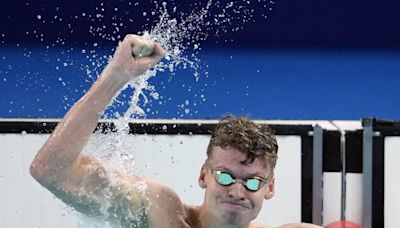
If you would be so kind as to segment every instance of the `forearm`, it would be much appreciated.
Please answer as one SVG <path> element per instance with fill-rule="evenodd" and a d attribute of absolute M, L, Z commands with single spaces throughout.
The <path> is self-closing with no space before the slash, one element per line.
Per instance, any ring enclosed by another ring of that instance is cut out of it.
<path fill-rule="evenodd" d="M 109 65 L 103 72 L 99 78 L 85 95 L 70 109 L 40 150 L 34 160 L 31 166 L 31 173 L 37 178 L 44 178 L 44 181 L 50 181 L 57 178 L 57 176 L 74 163 L 87 143 L 92 133 L 96 127 L 99 119 L 107 106 L 119 91 L 126 84 L 125 80 L 113 74 Z"/>

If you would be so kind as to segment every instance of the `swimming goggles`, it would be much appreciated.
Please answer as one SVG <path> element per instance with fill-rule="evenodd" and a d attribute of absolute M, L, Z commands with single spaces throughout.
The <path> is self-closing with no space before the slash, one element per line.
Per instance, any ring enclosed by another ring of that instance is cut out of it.
<path fill-rule="evenodd" d="M 259 177 L 252 177 L 245 180 L 235 179 L 235 177 L 231 174 L 225 171 L 216 171 L 214 170 L 209 166 L 212 173 L 217 183 L 218 183 L 223 186 L 229 186 L 235 183 L 242 183 L 242 184 L 246 189 L 250 191 L 255 192 L 262 188 L 266 183 L 268 178 L 266 179 Z"/>

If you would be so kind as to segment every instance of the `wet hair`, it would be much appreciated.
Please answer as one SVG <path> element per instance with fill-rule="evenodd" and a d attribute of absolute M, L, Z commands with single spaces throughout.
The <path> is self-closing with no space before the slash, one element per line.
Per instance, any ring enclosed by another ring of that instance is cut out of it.
<path fill-rule="evenodd" d="M 270 127 L 265 124 L 257 124 L 249 118 L 244 116 L 238 117 L 231 115 L 227 115 L 220 120 L 215 129 L 210 140 L 207 150 L 207 160 L 212 157 L 213 148 L 218 146 L 224 149 L 231 148 L 237 149 L 246 155 L 246 159 L 240 163 L 244 164 L 251 164 L 255 159 L 259 159 L 264 166 L 273 170 L 276 164 L 278 147 L 275 135 Z"/>

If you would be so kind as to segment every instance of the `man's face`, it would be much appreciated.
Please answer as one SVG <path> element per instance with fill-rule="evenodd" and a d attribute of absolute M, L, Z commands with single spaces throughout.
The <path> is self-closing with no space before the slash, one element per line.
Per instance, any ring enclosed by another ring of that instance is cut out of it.
<path fill-rule="evenodd" d="M 269 178 L 267 184 L 257 191 L 249 191 L 242 183 L 238 182 L 228 186 L 223 186 L 216 181 L 210 169 L 217 171 L 222 171 L 231 174 L 235 179 L 246 180 L 253 177 L 258 177 L 267 178 L 271 171 L 263 165 L 258 158 L 253 163 L 246 165 L 240 163 L 246 159 L 246 155 L 237 149 L 229 148 L 223 149 L 220 147 L 214 147 L 207 164 L 202 168 L 199 180 L 200 187 L 206 188 L 204 205 L 209 213 L 221 224 L 244 225 L 248 224 L 251 220 L 255 219 L 261 209 L 262 205 L 264 199 L 272 197 L 274 193 L 274 185 Z"/>

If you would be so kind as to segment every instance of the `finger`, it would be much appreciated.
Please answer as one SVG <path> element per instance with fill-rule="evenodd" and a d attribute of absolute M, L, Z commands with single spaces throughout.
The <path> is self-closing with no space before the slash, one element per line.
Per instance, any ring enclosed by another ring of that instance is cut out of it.
<path fill-rule="evenodd" d="M 142 56 L 149 56 L 153 54 L 154 50 L 154 42 L 148 41 L 146 41 L 142 44 L 144 45 L 142 50 L 141 51 Z"/>
<path fill-rule="evenodd" d="M 139 44 L 135 44 L 137 45 L 132 46 L 132 53 L 133 57 L 138 58 L 143 57 L 143 53 L 142 55 L 144 47 L 144 46 Z"/>
<path fill-rule="evenodd" d="M 158 56 L 153 55 L 152 56 L 142 57 L 140 60 L 142 64 L 147 66 L 149 68 L 154 67 L 163 57 L 163 55 L 156 55 Z"/>
<path fill-rule="evenodd" d="M 153 54 L 154 48 L 154 42 L 141 39 L 143 40 L 138 40 L 136 44 L 133 44 L 132 51 L 134 56 L 137 57 L 145 57 L 150 56 Z"/>
<path fill-rule="evenodd" d="M 140 36 L 133 34 L 130 34 L 126 35 L 123 41 L 129 43 L 136 43 L 134 42 L 140 39 Z"/>
<path fill-rule="evenodd" d="M 155 43 L 154 46 L 154 50 L 152 56 L 156 62 L 159 62 L 167 53 L 161 46 L 159 43 Z"/>
<path fill-rule="evenodd" d="M 132 55 L 131 44 L 133 42 L 131 41 L 136 39 L 136 36 L 134 35 L 126 35 L 124 39 L 119 43 L 115 53 L 116 56 L 127 56 Z"/>
<path fill-rule="evenodd" d="M 133 57 L 140 57 L 144 46 L 143 42 L 143 38 L 137 35 L 131 34 L 127 34 L 129 35 L 126 35 L 122 43 L 122 44 L 125 49 L 125 51 L 129 51 L 130 52 L 129 54 Z"/>

